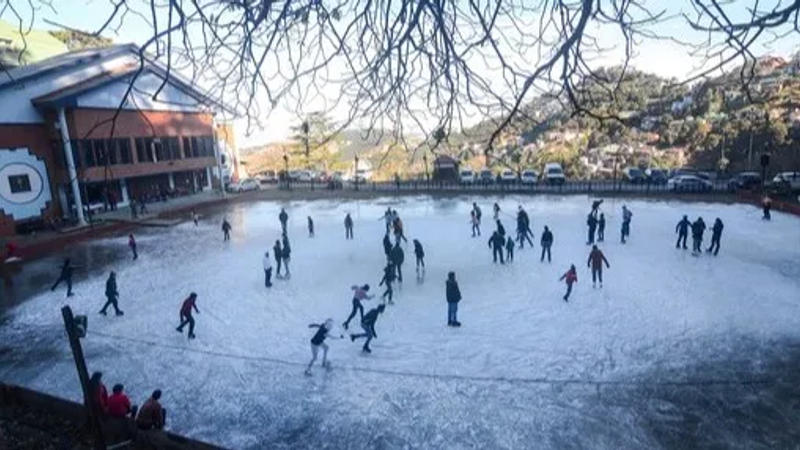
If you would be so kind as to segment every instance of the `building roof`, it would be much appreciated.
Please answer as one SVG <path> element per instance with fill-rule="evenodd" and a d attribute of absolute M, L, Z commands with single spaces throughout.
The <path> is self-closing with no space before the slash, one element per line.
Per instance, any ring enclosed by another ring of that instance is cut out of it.
<path fill-rule="evenodd" d="M 68 51 L 66 44 L 45 31 L 32 29 L 30 30 L 24 29 L 20 32 L 19 26 L 0 20 L 0 53 L 0 65 L 13 67 L 22 64 L 28 64 L 48 58 Z"/>

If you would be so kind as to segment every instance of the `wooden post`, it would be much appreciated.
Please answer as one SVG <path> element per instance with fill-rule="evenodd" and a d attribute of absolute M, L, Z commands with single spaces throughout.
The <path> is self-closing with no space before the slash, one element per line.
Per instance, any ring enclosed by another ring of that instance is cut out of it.
<path fill-rule="evenodd" d="M 97 405 L 93 400 L 89 384 L 89 376 L 75 324 L 73 313 L 69 306 L 62 307 L 62 314 L 66 331 L 78 374 L 84 397 L 84 404 L 89 416 L 90 424 L 95 437 L 94 449 L 106 450 L 106 446 L 99 418 L 99 411 L 96 411 Z"/>

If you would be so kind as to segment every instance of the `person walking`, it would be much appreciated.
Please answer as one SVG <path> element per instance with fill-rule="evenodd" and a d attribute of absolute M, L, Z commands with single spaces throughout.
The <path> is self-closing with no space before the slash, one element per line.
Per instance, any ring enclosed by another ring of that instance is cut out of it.
<path fill-rule="evenodd" d="M 419 240 L 415 239 L 413 240 L 415 259 L 416 257 L 416 269 L 419 273 L 420 268 L 425 269 L 424 257 L 425 255 L 423 247 Z"/>
<path fill-rule="evenodd" d="M 227 218 L 224 218 L 222 224 L 221 228 L 223 232 L 224 236 L 224 241 L 229 241 L 230 239 L 230 232 L 232 228 L 230 224 L 227 220 Z"/>
<path fill-rule="evenodd" d="M 282 278 L 281 272 L 282 262 L 282 251 L 281 244 L 280 240 L 276 240 L 273 249 L 273 256 L 275 260 L 276 264 L 276 270 L 275 274 L 276 278 Z"/>
<path fill-rule="evenodd" d="M 397 276 L 398 282 L 402 283 L 403 279 L 402 272 L 402 265 L 404 261 L 404 252 L 398 240 L 391 252 L 390 257 L 391 262 L 395 267 L 397 272 Z"/>
<path fill-rule="evenodd" d="M 626 243 L 626 239 L 630 236 L 630 223 L 633 215 L 631 211 L 623 204 L 622 211 L 622 216 L 623 216 L 621 228 L 621 243 Z"/>
<path fill-rule="evenodd" d="M 265 287 L 269 288 L 272 287 L 271 276 L 272 278 L 272 265 L 270 256 L 269 252 L 265 252 L 262 261 L 265 279 Z"/>
<path fill-rule="evenodd" d="M 192 208 L 191 214 L 191 218 L 193 222 L 196 227 L 199 225 L 199 217 L 195 210 L 193 209 Z"/>
<path fill-rule="evenodd" d="M 691 225 L 691 223 L 688 219 L 687 215 L 684 215 L 682 219 L 678 223 L 676 226 L 675 231 L 678 235 L 678 238 L 676 242 L 675 247 L 677 249 L 682 247 L 683 250 L 687 249 L 686 242 L 688 235 L 688 230 Z"/>
<path fill-rule="evenodd" d="M 716 218 L 714 225 L 712 227 L 712 233 L 711 244 L 707 251 L 717 257 L 718 252 L 720 248 L 720 240 L 724 225 L 720 218 Z"/>
<path fill-rule="evenodd" d="M 501 210 L 499 205 L 498 203 L 494 203 L 493 208 L 493 216 L 494 220 L 498 220 L 499 219 L 499 215 Z"/>
<path fill-rule="evenodd" d="M 540 262 L 543 262 L 545 257 L 545 252 L 547 255 L 548 262 L 551 262 L 551 248 L 554 239 L 553 235 L 548 226 L 544 226 L 544 230 L 542 234 L 540 243 L 542 248 Z"/>
<path fill-rule="evenodd" d="M 388 298 L 388 304 L 393 304 L 393 293 L 392 284 L 395 279 L 395 275 L 396 271 L 391 262 L 389 262 L 384 269 L 384 273 L 382 278 L 378 286 L 386 285 L 386 288 L 381 297 L 384 301 Z"/>
<path fill-rule="evenodd" d="M 600 215 L 598 220 L 597 237 L 597 241 L 599 242 L 603 242 L 604 240 L 604 232 L 606 224 L 606 219 L 605 221 L 604 213 L 600 213 Z"/>
<path fill-rule="evenodd" d="M 448 273 L 446 284 L 446 299 L 448 306 L 448 326 L 455 327 L 460 327 L 461 323 L 457 319 L 458 304 L 462 298 L 460 291 L 460 289 L 455 277 L 455 273 L 452 271 Z"/>
<path fill-rule="evenodd" d="M 506 251 L 506 259 L 509 263 L 514 261 L 514 252 L 515 242 L 514 240 L 510 235 L 507 240 L 505 245 Z"/>
<path fill-rule="evenodd" d="M 494 231 L 492 235 L 488 241 L 488 245 L 492 250 L 493 262 L 497 264 L 498 256 L 501 264 L 505 264 L 503 252 L 505 240 L 498 231 Z"/>
<path fill-rule="evenodd" d="M 309 328 L 317 328 L 317 330 L 310 340 L 312 357 L 304 373 L 307 376 L 311 376 L 311 368 L 316 360 L 320 348 L 324 351 L 321 366 L 327 370 L 331 370 L 330 364 L 327 360 L 327 356 L 329 347 L 325 342 L 325 338 L 337 338 L 337 337 L 330 334 L 333 329 L 333 319 L 328 318 L 323 324 L 309 324 Z M 339 335 L 338 339 L 342 339 L 344 335 Z"/>
<path fill-rule="evenodd" d="M 192 310 L 199 314 L 199 311 L 196 305 L 197 295 L 196 293 L 192 292 L 189 296 L 182 304 L 180 311 L 180 324 L 175 330 L 182 333 L 184 326 L 188 324 L 189 325 L 188 338 L 193 340 L 195 337 L 194 333 L 195 321 L 192 315 Z"/>
<path fill-rule="evenodd" d="M 314 237 L 314 223 L 310 215 L 307 217 L 307 221 L 309 237 L 312 238 Z"/>
<path fill-rule="evenodd" d="M 133 260 L 134 260 L 138 259 L 137 246 L 137 244 L 133 234 L 129 234 L 129 238 L 128 245 L 130 248 L 132 252 L 133 256 Z"/>
<path fill-rule="evenodd" d="M 361 321 L 361 326 L 365 333 L 355 334 L 350 335 L 352 343 L 357 339 L 366 338 L 362 351 L 366 353 L 371 353 L 371 350 L 369 346 L 371 340 L 377 338 L 377 335 L 375 331 L 375 324 L 379 315 L 383 313 L 385 309 L 385 305 L 380 303 L 377 307 L 371 310 L 365 315 L 363 317 Z"/>
<path fill-rule="evenodd" d="M 772 201 L 770 197 L 768 196 L 764 196 L 762 200 L 762 209 L 763 213 L 762 220 L 771 220 L 771 213 Z"/>
<path fill-rule="evenodd" d="M 480 221 L 475 211 L 474 210 L 470 212 L 470 221 L 472 228 L 472 237 L 480 236 L 481 235 L 480 230 Z"/>
<path fill-rule="evenodd" d="M 602 251 L 594 244 L 587 260 L 587 267 L 591 267 L 593 287 L 596 287 L 596 283 L 599 279 L 601 289 L 603 285 L 602 271 L 603 273 L 603 262 L 607 266 L 605 267 L 610 268 L 609 263 Z"/>
<path fill-rule="evenodd" d="M 282 262 L 284 269 L 284 278 L 290 278 L 291 276 L 289 264 L 291 255 L 291 249 L 287 235 L 283 233 L 282 240 L 282 250 L 281 254 Z"/>
<path fill-rule="evenodd" d="M 282 234 L 286 234 L 287 233 L 287 229 L 288 215 L 283 207 L 281 210 L 279 214 L 279 219 L 281 226 L 282 230 Z"/>
<path fill-rule="evenodd" d="M 353 221 L 349 213 L 347 213 L 344 220 L 344 224 L 346 233 L 346 240 L 349 239 L 353 239 Z"/>
<path fill-rule="evenodd" d="M 517 225 L 517 238 L 520 245 L 520 249 L 524 249 L 524 243 L 526 239 L 532 249 L 534 246 L 531 237 L 534 235 L 530 228 L 530 219 L 526 211 L 525 211 L 520 204 L 518 208 Z"/>
<path fill-rule="evenodd" d="M 693 254 L 696 256 L 702 252 L 702 242 L 705 229 L 706 231 L 706 226 L 701 216 L 697 219 L 691 226 L 692 230 L 693 244 Z"/>
<path fill-rule="evenodd" d="M 113 306 L 116 315 L 120 316 L 124 314 L 118 307 L 118 298 L 119 294 L 117 289 L 116 276 L 115 272 L 111 271 L 108 278 L 106 283 L 105 294 L 107 301 L 99 312 L 100 314 L 105 315 L 107 314 L 106 311 L 109 306 Z"/>
<path fill-rule="evenodd" d="M 472 205 L 473 207 L 472 211 L 474 212 L 478 222 L 480 224 L 481 219 L 482 215 L 482 212 L 480 208 L 474 201 Z"/>
<path fill-rule="evenodd" d="M 572 291 L 572 285 L 578 281 L 576 267 L 575 269 L 574 263 L 567 272 L 562 275 L 559 281 L 564 280 L 567 286 L 567 290 L 563 298 L 566 303 Z"/>
<path fill-rule="evenodd" d="M 66 258 L 63 263 L 60 270 L 60 274 L 58 278 L 52 286 L 50 291 L 54 291 L 57 287 L 63 280 L 67 285 L 67 297 L 70 297 L 74 295 L 72 291 L 72 278 L 74 269 L 78 267 L 71 265 L 71 260 L 68 258 Z"/>
<path fill-rule="evenodd" d="M 347 319 L 343 324 L 343 328 L 347 330 L 350 322 L 355 316 L 357 312 L 360 314 L 360 319 L 363 320 L 364 312 L 362 301 L 371 299 L 375 296 L 366 294 L 371 287 L 367 284 L 360 287 L 354 284 L 351 288 L 354 291 L 352 301 L 352 309 Z"/>
<path fill-rule="evenodd" d="M 587 245 L 594 244 L 596 228 L 597 226 L 597 220 L 594 215 L 590 213 L 587 217 L 588 234 L 587 239 Z"/>

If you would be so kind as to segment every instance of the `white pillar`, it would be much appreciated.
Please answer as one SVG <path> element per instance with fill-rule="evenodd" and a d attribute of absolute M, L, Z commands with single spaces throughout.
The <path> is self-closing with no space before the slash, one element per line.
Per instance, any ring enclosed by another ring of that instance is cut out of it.
<path fill-rule="evenodd" d="M 84 216 L 83 205 L 80 193 L 77 174 L 73 157 L 72 148 L 65 116 L 65 109 L 62 107 L 58 109 L 58 117 L 60 132 L 63 144 L 63 149 L 67 166 L 70 183 L 76 209 L 77 217 L 79 225 L 86 225 L 86 221 Z"/>
<path fill-rule="evenodd" d="M 121 192 L 122 202 L 120 203 L 124 206 L 129 204 L 129 196 L 126 179 L 123 178 L 119 180 Z"/>
<path fill-rule="evenodd" d="M 207 181 L 206 189 L 212 189 L 212 172 L 210 167 L 206 167 L 206 171 Z"/>
<path fill-rule="evenodd" d="M 193 169 L 191 173 L 192 177 L 193 192 L 198 193 L 197 171 Z"/>
<path fill-rule="evenodd" d="M 174 173 L 170 172 L 169 174 L 168 172 L 168 182 L 170 190 L 174 190 L 175 188 L 175 186 Z"/>

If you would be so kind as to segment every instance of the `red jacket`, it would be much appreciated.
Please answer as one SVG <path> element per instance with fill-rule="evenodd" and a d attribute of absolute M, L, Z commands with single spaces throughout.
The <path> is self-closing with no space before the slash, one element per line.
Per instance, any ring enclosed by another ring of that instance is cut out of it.
<path fill-rule="evenodd" d="M 605 263 L 607 267 L 611 267 L 608 262 L 601 250 L 595 249 L 590 252 L 589 257 L 587 261 L 587 266 L 591 265 L 592 269 L 602 269 L 602 264 Z"/>
<path fill-rule="evenodd" d="M 123 393 L 113 393 L 108 399 L 108 415 L 112 417 L 124 418 L 127 415 L 131 408 L 131 405 L 128 397 Z"/>
<path fill-rule="evenodd" d="M 104 414 L 108 413 L 108 396 L 106 388 L 101 382 L 98 387 L 97 385 L 96 391 L 94 394 L 94 400 L 98 405 L 102 413 Z"/>
<path fill-rule="evenodd" d="M 561 278 L 561 279 L 565 279 L 566 283 L 569 284 L 573 284 L 573 283 L 578 281 L 577 274 L 576 272 L 570 269 L 570 270 L 565 273 Z"/>
<path fill-rule="evenodd" d="M 192 309 L 197 310 L 195 303 L 195 299 L 191 297 L 188 297 L 183 303 L 180 312 L 183 315 L 187 315 L 191 314 Z"/>

